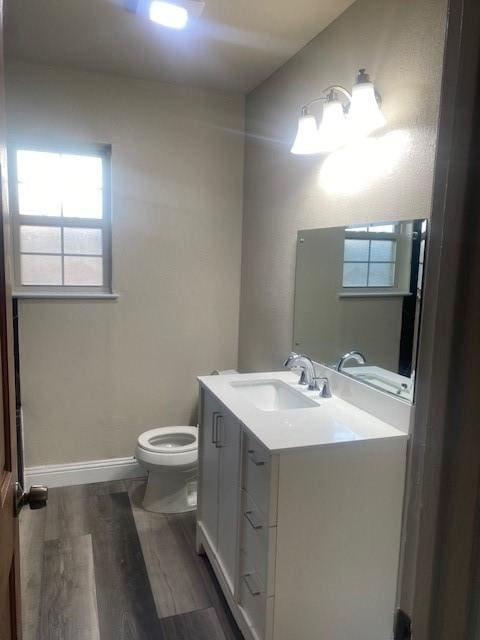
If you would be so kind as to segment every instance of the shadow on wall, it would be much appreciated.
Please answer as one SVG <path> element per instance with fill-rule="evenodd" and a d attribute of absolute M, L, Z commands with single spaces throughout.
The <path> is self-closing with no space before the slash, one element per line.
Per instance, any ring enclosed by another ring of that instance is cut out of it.
<path fill-rule="evenodd" d="M 191 412 L 189 421 L 188 425 L 194 425 L 194 426 L 198 425 L 200 419 L 199 412 L 199 405 L 198 398 L 197 398 L 191 410 Z"/>

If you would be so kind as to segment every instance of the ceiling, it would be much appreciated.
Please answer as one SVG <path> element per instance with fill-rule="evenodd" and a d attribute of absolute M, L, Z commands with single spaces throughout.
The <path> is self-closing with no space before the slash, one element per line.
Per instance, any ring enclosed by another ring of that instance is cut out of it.
<path fill-rule="evenodd" d="M 231 92 L 248 93 L 277 69 L 352 4 L 354 0 L 208 0 L 201 18 L 194 20 L 182 31 L 169 30 L 128 11 L 119 4 L 122 0 L 6 0 L 6 57 L 37 63 L 151 79 Z"/>

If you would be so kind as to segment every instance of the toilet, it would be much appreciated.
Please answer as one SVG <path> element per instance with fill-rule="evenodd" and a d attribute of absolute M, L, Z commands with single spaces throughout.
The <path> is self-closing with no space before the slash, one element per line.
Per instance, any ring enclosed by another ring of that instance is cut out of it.
<path fill-rule="evenodd" d="M 148 471 L 148 479 L 143 504 L 145 510 L 160 513 L 180 513 L 196 510 L 196 489 L 198 442 L 198 427 L 184 426 L 173 426 L 151 429 L 141 434 L 138 439 L 134 455 L 140 465 Z"/>

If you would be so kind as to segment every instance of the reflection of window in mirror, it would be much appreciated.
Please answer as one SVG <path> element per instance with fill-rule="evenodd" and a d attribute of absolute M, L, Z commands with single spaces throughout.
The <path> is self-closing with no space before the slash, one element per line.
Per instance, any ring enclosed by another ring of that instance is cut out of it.
<path fill-rule="evenodd" d="M 399 294 L 408 292 L 408 284 L 405 278 L 406 271 L 411 267 L 405 263 L 409 260 L 409 252 L 405 250 L 404 244 L 411 234 L 409 223 L 399 223 L 377 223 L 366 225 L 349 226 L 345 229 L 342 291 L 340 295 L 366 295 Z"/>

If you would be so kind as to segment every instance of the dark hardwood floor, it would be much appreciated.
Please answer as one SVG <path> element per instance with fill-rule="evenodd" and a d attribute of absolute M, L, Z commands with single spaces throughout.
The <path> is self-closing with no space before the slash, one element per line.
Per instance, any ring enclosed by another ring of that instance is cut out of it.
<path fill-rule="evenodd" d="M 228 609 L 208 561 L 195 553 L 195 513 L 168 516 L 146 512 L 140 507 L 145 485 L 145 480 L 128 480 L 51 489 L 47 508 L 39 511 L 23 510 L 20 521 L 23 622 L 23 640 L 236 640 L 242 637 Z"/>

